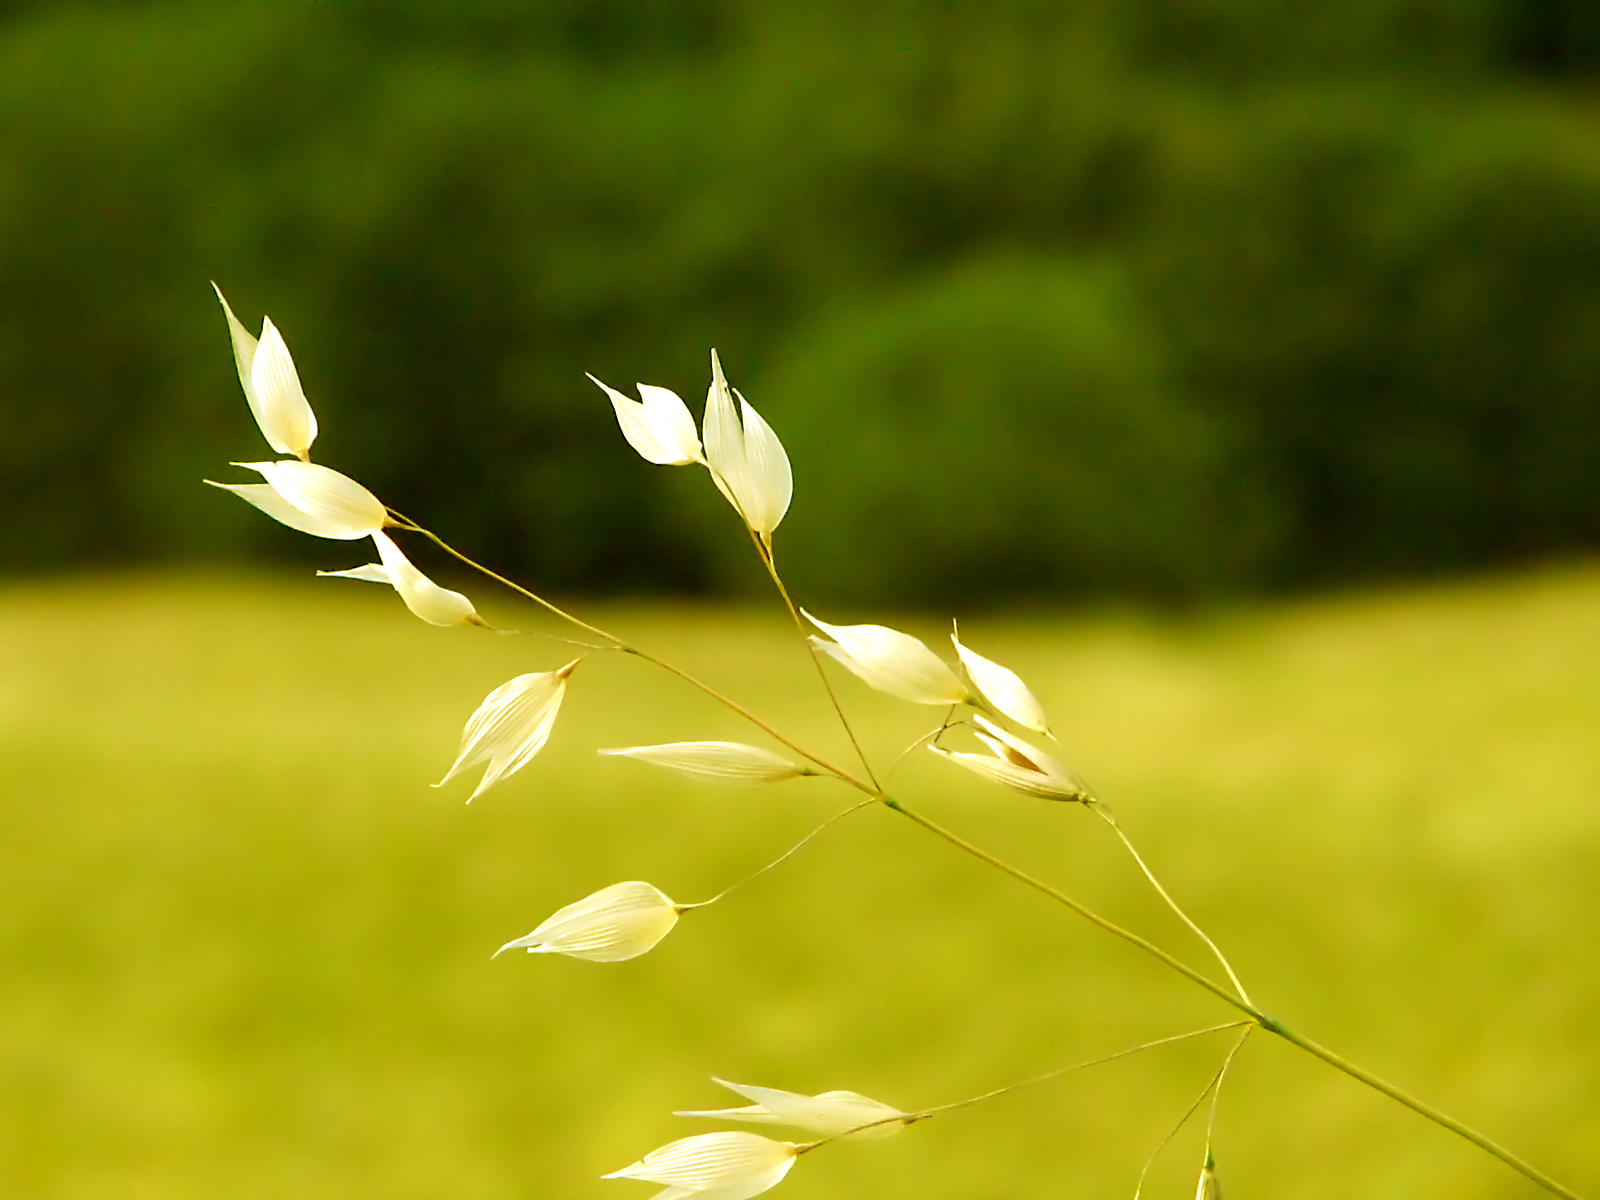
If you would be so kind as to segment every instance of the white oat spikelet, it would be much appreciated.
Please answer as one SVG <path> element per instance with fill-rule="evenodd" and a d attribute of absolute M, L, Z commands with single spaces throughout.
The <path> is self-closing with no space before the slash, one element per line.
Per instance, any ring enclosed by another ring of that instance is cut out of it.
<path fill-rule="evenodd" d="M 965 768 L 1011 788 L 1049 800 L 1086 802 L 1091 798 L 1088 788 L 1070 771 L 1038 747 L 1008 732 L 981 715 L 973 717 L 980 728 L 975 735 L 991 750 L 991 755 L 951 751 L 939 745 L 929 745 L 931 751 Z"/>
<path fill-rule="evenodd" d="M 555 671 L 525 674 L 512 679 L 489 694 L 465 724 L 457 759 L 435 787 L 443 786 L 466 768 L 485 759 L 489 763 L 468 803 L 503 778 L 516 772 L 541 750 L 548 739 L 563 698 L 567 681 L 580 660 L 576 660 Z"/>
<path fill-rule="evenodd" d="M 966 673 L 976 689 L 995 711 L 1028 729 L 1050 736 L 1047 720 L 1042 707 L 1021 678 L 1007 668 L 972 651 L 960 641 L 958 630 L 952 629 L 952 641 Z"/>
<path fill-rule="evenodd" d="M 687 774 L 712 783 L 738 785 L 756 785 L 780 782 L 817 773 L 767 750 L 745 744 L 722 741 L 693 741 L 599 750 L 602 755 L 632 758 Z"/>
<path fill-rule="evenodd" d="M 653 1200 L 686 1200 L 697 1195 L 704 1200 L 747 1200 L 775 1186 L 789 1172 L 801 1147 L 744 1132 L 719 1132 L 680 1139 L 654 1150 L 639 1161 L 602 1178 L 630 1178 L 667 1185 L 666 1190 L 657 1193 Z"/>
<path fill-rule="evenodd" d="M 365 487 L 339 472 L 326 467 L 293 459 L 264 462 L 232 464 L 260 472 L 266 484 L 236 485 L 204 481 L 212 485 L 232 492 L 280 522 L 305 534 L 339 540 L 357 540 L 378 531 L 389 521 L 385 506 Z"/>
<path fill-rule="evenodd" d="M 947 705 L 967 702 L 969 694 L 951 669 L 919 639 L 888 627 L 871 624 L 837 626 L 821 621 L 802 609 L 803 616 L 832 639 L 812 638 L 813 648 L 837 660 L 873 688 L 915 703 Z"/>
<path fill-rule="evenodd" d="M 792 499 L 792 472 L 788 457 L 774 431 L 737 392 L 730 393 L 715 349 L 711 355 L 713 378 L 708 392 L 702 428 L 705 459 L 718 488 L 769 550 L 772 534 L 785 515 Z"/>
<path fill-rule="evenodd" d="M 587 377 L 603 390 L 611 401 L 622 433 L 631 446 L 647 461 L 660 465 L 686 465 L 706 462 L 691 414 L 682 399 L 669 389 L 652 385 L 636 384 L 641 400 L 635 402 L 591 375 Z"/>
<path fill-rule="evenodd" d="M 228 324 L 240 383 L 261 432 L 275 451 L 308 461 L 310 447 L 317 434 L 316 420 L 302 389 L 291 357 L 281 335 L 269 318 L 264 318 L 261 339 L 253 338 L 237 319 L 217 285 L 212 285 L 223 307 Z"/>
<path fill-rule="evenodd" d="M 716 1110 L 679 1111 L 673 1115 L 784 1125 L 831 1137 L 845 1135 L 858 1138 L 885 1137 L 898 1132 L 908 1123 L 909 1114 L 853 1091 L 833 1090 L 812 1096 L 775 1089 L 738 1084 L 713 1077 L 714 1082 L 754 1102 L 748 1106 Z"/>
<path fill-rule="evenodd" d="M 599 962 L 625 961 L 648 952 L 669 933 L 688 906 L 678 905 L 653 885 L 635 880 L 612 885 L 557 911 L 528 934 L 505 944 L 495 954 L 522 947 L 530 953 L 556 953 Z"/>
<path fill-rule="evenodd" d="M 318 571 L 319 576 L 354 579 L 391 585 L 412 613 L 428 623 L 441 626 L 464 624 L 485 625 L 466 596 L 439 586 L 429 579 L 409 561 L 393 540 L 381 531 L 374 531 L 371 535 L 381 558 L 381 563 L 339 571 Z"/>

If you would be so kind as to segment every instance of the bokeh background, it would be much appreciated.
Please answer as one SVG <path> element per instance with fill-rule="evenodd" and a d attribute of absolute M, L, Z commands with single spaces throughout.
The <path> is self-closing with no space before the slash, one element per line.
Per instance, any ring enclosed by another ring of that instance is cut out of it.
<path fill-rule="evenodd" d="M 599 746 L 747 734 L 620 662 L 585 666 L 548 755 L 468 811 L 423 784 L 444 773 L 461 719 L 505 676 L 562 662 L 548 643 L 425 629 L 377 589 L 308 579 L 365 555 L 291 533 L 198 482 L 264 453 L 239 392 L 213 279 L 252 329 L 267 312 L 284 332 L 323 428 L 316 454 L 498 568 L 574 601 L 823 742 L 837 737 L 777 613 L 723 502 L 699 475 L 641 464 L 584 374 L 672 386 L 698 411 L 711 347 L 789 447 L 797 495 L 777 548 L 794 592 L 835 620 L 895 620 L 939 642 L 948 616 L 1041 693 L 1070 750 L 1177 890 L 1283 1016 L 1592 1191 L 1597 1189 L 1600 840 L 1600 422 L 1600 6 L 1578 0 L 907 2 L 644 0 L 5 3 L 0 21 L 0 1195 L 44 1198 L 644 1195 L 594 1177 L 687 1130 L 664 1113 L 717 1103 L 706 1076 L 931 1104 L 1226 1015 L 1169 977 L 870 812 L 635 964 L 612 969 L 486 953 L 586 891 L 634 876 L 693 900 L 760 864 L 845 801 L 816 790 L 714 795 L 591 754 Z M 802 1164 L 780 1195 L 1121 1195 L 1216 1062 L 1196 1045 Z M 1225 1183 L 1246 1195 L 1488 1198 L 1535 1194 L 1497 1165 L 1317 1067 L 1253 1045 L 1224 1106 Z M 912 759 L 904 779 L 932 810 L 1180 947 L 1184 939 L 1083 815 L 997 795 Z M 846 697 L 881 762 L 925 725 L 845 682 Z M 1157 1167 L 1151 1194 L 1193 1194 L 1194 1131 Z M 540 629 L 536 615 L 488 595 L 479 605 L 501 626 Z"/>
<path fill-rule="evenodd" d="M 832 4 L 717 0 L 493 0 L 354 3 L 18 4 L 0 24 L 0 364 L 6 570 L 320 553 L 191 486 L 226 460 L 254 456 L 208 278 L 217 281 L 252 328 L 266 311 L 285 333 L 325 429 L 319 455 L 513 567 L 565 588 L 719 592 L 748 578 L 703 490 L 620 467 L 604 401 L 582 375 L 672 386 L 699 408 L 710 346 L 791 447 L 804 497 L 784 535 L 790 575 L 814 597 L 915 605 L 1130 596 L 1181 599 L 1507 564 L 1600 543 L 1600 138 L 1595 137 L 1600 12 L 1580 0 L 1355 0 L 1321 12 L 1278 0 Z"/>

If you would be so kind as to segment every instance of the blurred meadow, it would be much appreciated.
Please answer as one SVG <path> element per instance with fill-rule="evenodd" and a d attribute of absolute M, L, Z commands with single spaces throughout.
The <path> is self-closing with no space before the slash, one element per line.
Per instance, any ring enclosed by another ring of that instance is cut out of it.
<path fill-rule="evenodd" d="M 710 1075 L 809 1092 L 847 1086 L 909 1108 L 948 1100 L 1230 1015 L 1200 990 L 882 810 L 853 815 L 770 875 L 685 920 L 647 957 L 613 966 L 492 951 L 562 905 L 617 879 L 646 878 L 680 900 L 702 899 L 776 855 L 851 796 L 819 779 L 753 790 L 698 787 L 642 763 L 597 758 L 597 747 L 746 734 L 733 719 L 648 665 L 601 653 L 581 664 L 546 753 L 468 808 L 462 782 L 435 792 L 466 713 L 509 675 L 562 663 L 570 648 L 537 637 L 428 629 L 376 586 L 262 576 L 118 577 L 12 586 L 0 595 L 0 1043 L 0 1195 L 52 1198 L 631 1196 L 644 1185 L 597 1179 L 668 1139 L 713 1127 L 668 1116 L 673 1108 L 722 1106 Z M 963 621 L 969 643 L 1021 670 L 1048 707 L 1073 762 L 1111 802 L 1168 885 L 1224 946 L 1267 1011 L 1490 1133 L 1579 1190 L 1600 1186 L 1596 1009 L 1600 1002 L 1600 572 L 1592 567 L 1422 590 L 1340 597 L 1183 620 L 1117 614 Z M 801 1161 L 782 1193 L 803 1196 L 1129 1195 L 1140 1165 L 1208 1078 L 1224 1047 L 1216 1038 L 1093 1069 L 921 1125 L 888 1142 L 838 1145 Z M 1229 1077 L 1216 1138 L 1229 1195 L 1475 1200 L 1540 1194 L 1497 1162 L 1272 1039 L 1258 1035 Z M 899 767 L 893 786 L 912 803 L 1206 966 L 1088 814 L 1002 791 L 919 752 Z M 611 605 L 585 614 L 698 671 L 789 731 L 844 754 L 808 665 L 780 611 Z M 930 715 L 842 678 L 841 693 L 880 765 L 925 728 Z M 1191 1128 L 1157 1164 L 1149 1196 L 1189 1196 L 1200 1148 Z M 491 621 L 545 629 L 540 617 L 475 586 Z"/>

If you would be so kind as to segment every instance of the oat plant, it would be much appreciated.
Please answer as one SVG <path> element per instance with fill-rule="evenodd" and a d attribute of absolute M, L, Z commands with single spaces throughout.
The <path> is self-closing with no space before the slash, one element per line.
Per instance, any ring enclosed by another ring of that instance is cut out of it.
<path fill-rule="evenodd" d="M 346 475 L 310 460 L 318 428 L 282 336 L 268 319 L 257 339 L 239 322 L 219 290 L 242 387 L 263 436 L 280 458 L 234 465 L 256 472 L 263 482 L 217 483 L 283 524 L 316 537 L 373 543 L 379 561 L 325 574 L 392 586 L 411 613 L 432 624 L 488 627 L 467 597 L 436 585 L 413 565 L 387 530 L 425 539 L 565 624 L 566 663 L 514 677 L 490 693 L 466 721 L 455 760 L 437 787 L 482 767 L 468 802 L 527 765 L 546 744 L 570 687 L 591 654 L 618 653 L 670 674 L 743 718 L 762 745 L 710 740 L 602 749 L 715 785 L 761 787 L 808 777 L 854 793 L 854 799 L 779 857 L 707 899 L 681 903 L 646 881 L 622 881 L 567 905 L 495 953 L 517 950 L 617 963 L 649 952 L 698 909 L 723 901 L 753 878 L 788 862 L 822 831 L 869 807 L 885 807 L 906 823 L 1141 951 L 1237 1011 L 1235 1020 L 1144 1041 L 950 1103 L 905 1110 L 844 1089 L 813 1095 L 716 1080 L 745 1103 L 722 1109 L 680 1111 L 686 1118 L 797 1131 L 802 1140 L 781 1140 L 743 1129 L 701 1133 L 671 1142 L 605 1177 L 662 1184 L 655 1200 L 744 1200 L 778 1185 L 802 1157 L 842 1139 L 874 1139 L 1079 1070 L 1182 1041 L 1226 1033 L 1215 1072 L 1176 1128 L 1205 1110 L 1207 1134 L 1196 1185 L 1196 1200 L 1221 1197 L 1210 1133 L 1229 1066 L 1252 1035 L 1280 1039 L 1454 1133 L 1554 1195 L 1576 1200 L 1577 1194 L 1485 1135 L 1289 1027 L 1257 1005 L 1221 948 L 1171 896 L 1101 797 L 1059 760 L 1046 711 L 1018 674 L 966 644 L 954 624 L 945 656 L 909 634 L 877 624 L 831 624 L 796 604 L 779 570 L 773 538 L 793 498 L 791 467 L 777 434 L 739 392 L 728 386 L 715 350 L 703 419 L 698 428 L 682 398 L 664 387 L 638 384 L 638 401 L 589 376 L 609 400 L 624 439 L 650 464 L 703 468 L 731 506 L 817 674 L 819 703 L 830 705 L 854 752 L 849 763 L 825 757 L 678 665 L 581 618 L 470 558 L 432 530 L 389 506 Z M 991 782 L 1055 805 L 1079 806 L 1107 825 L 1154 891 L 1206 949 L 1202 967 L 1091 909 L 1052 882 L 1036 877 L 929 817 L 888 789 L 885 762 L 859 741 L 831 673 L 840 668 L 882 693 L 937 711 L 926 734 L 912 745 Z"/>

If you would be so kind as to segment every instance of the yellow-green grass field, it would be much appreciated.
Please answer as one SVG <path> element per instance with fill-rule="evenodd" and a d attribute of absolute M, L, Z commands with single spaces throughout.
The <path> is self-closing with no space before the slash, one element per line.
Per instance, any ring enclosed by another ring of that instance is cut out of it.
<path fill-rule="evenodd" d="M 907 1108 L 937 1104 L 1128 1045 L 1227 1019 L 1231 1011 L 1190 983 L 881 808 L 851 816 L 783 866 L 683 923 L 649 956 L 615 965 L 492 951 L 563 905 L 613 881 L 640 878 L 691 902 L 752 871 L 852 799 L 838 783 L 809 779 L 752 791 L 708 788 L 596 748 L 702 738 L 762 739 L 667 675 L 612 653 L 582 663 L 546 753 L 468 807 L 469 782 L 431 789 L 453 757 L 461 723 L 488 691 L 514 674 L 561 665 L 571 649 L 541 637 L 427 628 L 378 586 L 257 576 L 11 585 L 0 605 L 0 1196 L 57 1200 L 650 1197 L 649 1185 L 597 1178 L 671 1139 L 718 1127 L 669 1113 L 736 1103 L 710 1076 L 801 1091 L 851 1088 Z M 1229 953 L 1263 1008 L 1497 1138 L 1587 1196 L 1600 1186 L 1600 570 L 1573 568 L 1510 579 L 1245 610 L 1178 622 L 1126 615 L 963 621 L 968 644 L 1021 672 L 1049 709 L 1070 762 L 1106 797 L 1167 884 Z M 1141 1165 L 1209 1078 L 1226 1045 L 1218 1036 L 1069 1076 L 872 1142 L 841 1143 L 801 1159 L 777 1197 L 1130 1197 Z M 1498 1162 L 1267 1035 L 1254 1037 L 1226 1082 L 1215 1135 L 1220 1176 L 1230 1197 L 1477 1200 L 1542 1194 Z M 1083 810 L 1006 792 L 918 751 L 893 776 L 899 796 L 1216 973 L 1202 950 L 1156 902 L 1106 828 Z M 782 613 L 608 606 L 584 614 L 693 670 L 842 762 L 850 755 Z M 839 672 L 839 692 L 880 767 L 940 716 L 877 694 Z M 1202 1133 L 1191 1124 L 1156 1164 L 1146 1196 L 1192 1196 Z M 531 611 L 490 597 L 485 614 L 500 624 L 553 628 Z M 905 618 L 904 625 L 949 648 L 938 623 Z"/>

